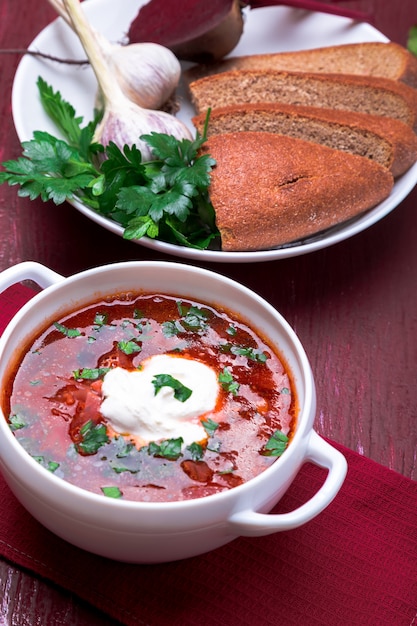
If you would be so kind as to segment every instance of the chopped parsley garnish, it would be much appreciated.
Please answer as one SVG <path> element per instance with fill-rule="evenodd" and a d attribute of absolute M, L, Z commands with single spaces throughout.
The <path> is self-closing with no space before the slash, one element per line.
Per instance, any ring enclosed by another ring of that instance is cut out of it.
<path fill-rule="evenodd" d="M 107 324 L 108 316 L 108 314 L 106 313 L 104 314 L 96 313 L 94 320 L 94 325 L 98 327 L 101 327 Z"/>
<path fill-rule="evenodd" d="M 115 498 L 119 498 L 123 495 L 120 489 L 116 486 L 109 486 L 107 487 L 102 487 L 101 490 L 106 497 Z"/>
<path fill-rule="evenodd" d="M 77 450 L 83 454 L 88 455 L 95 454 L 102 446 L 110 441 L 107 434 L 107 430 L 105 425 L 101 423 L 94 425 L 92 421 L 90 420 L 84 424 L 80 430 L 81 442 L 77 443 L 76 446 Z"/>
<path fill-rule="evenodd" d="M 166 386 L 172 388 L 174 391 L 174 398 L 182 402 L 184 402 L 192 395 L 192 390 L 185 386 L 178 380 L 168 374 L 158 374 L 153 377 L 152 383 L 155 389 L 155 395 L 157 395 L 162 388 Z"/>
<path fill-rule="evenodd" d="M 117 451 L 114 456 L 114 458 L 109 461 L 111 467 L 115 473 L 120 474 L 126 472 L 133 474 L 137 474 L 140 470 L 142 465 L 142 460 L 143 454 L 132 442 L 128 442 L 122 437 L 118 437 L 112 440 L 112 442 Z"/>
<path fill-rule="evenodd" d="M 118 342 L 118 347 L 121 351 L 127 355 L 129 355 L 140 352 L 142 348 L 141 347 L 138 343 L 132 340 L 128 340 L 130 341 L 122 341 Z"/>
<path fill-rule="evenodd" d="M 237 395 L 240 385 L 237 381 L 235 381 L 229 369 L 230 368 L 225 367 L 222 372 L 219 373 L 218 379 L 222 386 L 225 391 L 230 391 L 233 395 Z"/>
<path fill-rule="evenodd" d="M 178 311 L 181 317 L 181 324 L 185 326 L 188 329 L 194 331 L 203 331 L 207 328 L 208 318 L 208 312 L 204 310 L 199 307 L 193 305 L 189 306 L 185 306 L 181 301 L 177 301 L 177 307 Z"/>
<path fill-rule="evenodd" d="M 206 420 L 202 420 L 201 423 L 203 427 L 209 436 L 212 436 L 217 429 L 219 428 L 219 424 L 210 418 Z"/>
<path fill-rule="evenodd" d="M 58 469 L 60 465 L 58 462 L 46 460 L 44 456 L 33 456 L 34 460 L 35 460 L 46 469 L 52 473 L 53 473 Z"/>
<path fill-rule="evenodd" d="M 82 335 L 81 331 L 79 329 L 73 328 L 68 328 L 62 324 L 55 321 L 54 325 L 57 330 L 67 337 L 72 338 L 78 337 Z"/>
<path fill-rule="evenodd" d="M 117 438 L 117 443 L 120 445 L 119 450 L 116 455 L 117 458 L 124 458 L 128 456 L 132 451 L 132 450 L 136 450 L 136 448 L 133 443 L 129 442 L 125 442 L 125 440 L 121 437 Z"/>
<path fill-rule="evenodd" d="M 202 459 L 204 454 L 204 450 L 200 443 L 196 443 L 198 442 L 193 442 L 193 443 L 188 446 L 187 446 L 186 450 L 190 452 L 191 457 L 193 461 L 198 461 Z"/>
<path fill-rule="evenodd" d="M 23 428 L 27 425 L 24 419 L 18 414 L 12 414 L 9 418 L 9 425 L 11 430 L 14 431 L 19 430 Z"/>
<path fill-rule="evenodd" d="M 103 377 L 111 368 L 105 367 L 107 368 L 84 368 L 73 371 L 73 376 L 75 379 L 88 380 L 97 380 Z"/>
<path fill-rule="evenodd" d="M 278 457 L 282 455 L 286 448 L 288 444 L 289 440 L 287 436 L 279 430 L 276 430 L 265 445 L 263 450 L 263 454 L 267 456 L 274 456 Z"/>
<path fill-rule="evenodd" d="M 235 469 L 231 467 L 231 468 L 225 470 L 219 471 L 218 471 L 215 473 L 221 476 L 221 475 L 225 475 L 234 474 L 232 473 L 236 470 Z"/>
<path fill-rule="evenodd" d="M 166 440 L 164 440 L 158 443 L 154 442 L 151 442 L 148 447 L 148 453 L 153 456 L 160 457 L 175 461 L 181 456 L 182 452 L 182 447 L 183 441 L 182 437 Z"/>
<path fill-rule="evenodd" d="M 226 343 L 221 346 L 223 352 L 229 352 L 232 354 L 239 356 L 243 356 L 250 360 L 253 360 L 261 363 L 265 363 L 268 358 L 267 354 L 259 349 L 254 349 L 250 347 L 246 346 L 232 345 L 234 344 Z"/>
<path fill-rule="evenodd" d="M 94 132 L 103 113 L 97 113 L 91 122 L 82 127 L 83 118 L 77 115 L 71 104 L 39 76 L 37 84 L 42 105 L 65 139 L 61 140 L 47 132 L 35 131 L 32 140 L 22 142 L 23 154 L 16 160 L 3 162 L 4 171 L 0 172 L 0 184 L 19 185 L 18 195 L 32 199 L 41 198 L 44 202 L 52 200 L 57 206 L 67 200 L 78 200 L 98 213 L 120 224 L 124 230 L 123 236 L 127 239 L 138 239 L 144 236 L 198 249 L 205 249 L 220 236 L 215 223 L 215 215 L 208 193 L 210 173 L 216 162 L 207 154 L 198 154 L 206 138 L 206 127 L 202 136 L 198 133 L 194 140 L 179 140 L 170 135 L 155 132 L 139 137 L 151 147 L 155 160 L 148 162 L 142 161 L 142 155 L 135 145 L 126 146 L 121 150 L 112 142 L 106 147 L 93 141 Z"/>
<path fill-rule="evenodd" d="M 178 321 L 167 321 L 162 323 L 162 329 L 164 336 L 168 338 L 173 337 L 178 335 L 179 333 L 184 332 L 184 329 Z"/>

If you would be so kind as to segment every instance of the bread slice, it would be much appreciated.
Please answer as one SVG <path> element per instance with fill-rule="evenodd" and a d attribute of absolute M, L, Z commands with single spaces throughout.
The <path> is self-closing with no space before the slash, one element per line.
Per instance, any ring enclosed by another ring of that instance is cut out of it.
<path fill-rule="evenodd" d="M 271 69 L 283 71 L 301 71 L 317 73 L 334 73 L 376 76 L 404 82 L 417 89 L 417 58 L 401 45 L 393 42 L 364 42 L 360 43 L 345 44 L 297 51 L 261 54 L 227 58 L 215 63 L 197 65 L 187 70 L 184 75 L 188 83 L 204 76 L 227 71 L 245 69 Z"/>
<path fill-rule="evenodd" d="M 397 119 L 417 130 L 417 90 L 402 83 L 384 78 L 370 77 L 336 74 L 318 74 L 302 72 L 284 72 L 272 70 L 237 70 L 205 77 L 191 83 L 189 87 L 192 101 L 198 113 L 204 113 L 207 109 L 245 103 L 276 102 L 325 108 L 354 111 Z"/>
<path fill-rule="evenodd" d="M 216 165 L 212 171 L 209 191 L 222 241 L 222 249 L 226 251 L 246 251 L 268 249 L 308 237 L 352 218 L 376 205 L 387 197 L 392 189 L 393 177 L 387 169 L 363 157 L 344 153 L 314 143 L 266 132 L 238 132 L 212 136 L 202 147 L 202 153 L 209 153 L 216 161 Z"/>
<path fill-rule="evenodd" d="M 264 131 L 277 133 L 314 142 L 336 149 L 366 157 L 390 169 L 394 177 L 398 177 L 410 168 L 417 160 L 417 136 L 409 126 L 400 121 L 384 117 L 346 111 L 341 111 L 322 108 L 270 103 L 239 104 L 215 109 L 210 114 L 207 132 L 208 136 L 224 133 L 247 131 Z M 193 118 L 193 124 L 202 135 L 206 119 L 206 115 L 200 115 Z"/>

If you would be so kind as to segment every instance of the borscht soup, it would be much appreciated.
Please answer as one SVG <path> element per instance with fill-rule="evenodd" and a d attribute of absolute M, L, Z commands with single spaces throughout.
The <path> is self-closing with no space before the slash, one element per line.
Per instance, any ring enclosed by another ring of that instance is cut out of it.
<path fill-rule="evenodd" d="M 2 407 L 14 436 L 28 453 L 47 470 L 63 480 L 105 497 L 145 502 L 169 502 L 203 497 L 234 488 L 257 476 L 278 459 L 290 443 L 295 429 L 298 410 L 293 383 L 284 358 L 262 335 L 234 313 L 209 304 L 163 294 L 127 292 L 105 297 L 54 320 L 21 350 L 2 390 Z"/>

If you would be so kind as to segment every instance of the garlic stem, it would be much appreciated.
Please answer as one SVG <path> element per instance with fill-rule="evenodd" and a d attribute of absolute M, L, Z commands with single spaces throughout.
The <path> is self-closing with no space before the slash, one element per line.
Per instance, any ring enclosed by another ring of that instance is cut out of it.
<path fill-rule="evenodd" d="M 53 7 L 60 17 L 62 17 L 67 24 L 72 27 L 72 23 L 64 6 L 61 0 L 48 0 L 48 3 Z"/>
<path fill-rule="evenodd" d="M 96 33 L 87 20 L 81 8 L 79 0 L 63 0 L 66 10 L 74 28 L 86 53 L 96 77 L 105 100 L 111 101 L 119 96 L 120 89 L 114 82 L 108 67 L 100 50 L 97 40 Z"/>
<path fill-rule="evenodd" d="M 181 71 L 180 63 L 174 54 L 167 48 L 159 44 L 147 42 L 124 45 L 112 43 L 102 34 L 97 31 L 89 24 L 90 33 L 94 33 L 95 42 L 105 59 L 109 68 L 127 97 L 140 106 L 151 109 L 161 109 L 172 97 L 179 82 Z M 68 13 L 63 0 L 48 0 L 49 3 L 70 27 L 75 29 Z"/>
<path fill-rule="evenodd" d="M 112 140 L 121 150 L 126 145 L 136 145 L 142 153 L 143 160 L 152 160 L 152 153 L 147 143 L 141 140 L 139 136 L 155 132 L 173 135 L 178 139 L 193 139 L 190 130 L 180 121 L 168 113 L 143 108 L 135 104 L 125 96 L 117 81 L 116 81 L 102 52 L 94 30 L 90 25 L 84 14 L 79 0 L 63 0 L 65 8 L 95 73 L 102 95 L 104 103 L 104 112 L 103 117 L 95 132 L 94 140 L 106 145 Z"/>

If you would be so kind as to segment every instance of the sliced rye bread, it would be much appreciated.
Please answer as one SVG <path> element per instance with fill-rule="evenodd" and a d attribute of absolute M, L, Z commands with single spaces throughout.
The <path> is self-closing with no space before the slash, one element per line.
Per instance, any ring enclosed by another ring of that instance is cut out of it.
<path fill-rule="evenodd" d="M 213 109 L 210 115 L 207 131 L 208 136 L 224 133 L 247 131 L 268 131 L 302 139 L 354 154 L 366 157 L 390 169 L 394 177 L 398 177 L 410 168 L 417 160 L 417 136 L 409 126 L 400 121 L 384 117 L 346 111 L 270 103 L 252 103 Z M 202 114 L 192 119 L 197 130 L 202 134 L 207 116 Z"/>
<path fill-rule="evenodd" d="M 317 74 L 302 72 L 283 72 L 271 70 L 238 70 L 209 76 L 190 83 L 189 87 L 191 98 L 197 113 L 204 113 L 207 109 L 247 103 L 274 102 L 360 112 L 398 119 L 417 131 L 417 90 L 397 81 L 382 78 L 332 74 Z"/>
<path fill-rule="evenodd" d="M 301 71 L 317 73 L 334 73 L 375 76 L 386 78 L 403 82 L 417 89 L 417 58 L 401 45 L 393 42 L 361 42 L 288 52 L 281 52 L 230 57 L 214 63 L 196 65 L 185 71 L 184 76 L 187 82 L 209 75 L 226 71 L 245 69 L 271 69 L 283 71 Z"/>
<path fill-rule="evenodd" d="M 311 236 L 354 217 L 377 205 L 389 195 L 393 184 L 393 177 L 386 168 L 368 159 L 302 140 L 265 132 L 238 132 L 211 136 L 203 146 L 200 152 L 210 154 L 217 162 L 212 172 L 209 191 L 222 241 L 222 249 L 226 251 L 246 251 L 268 249 Z"/>

